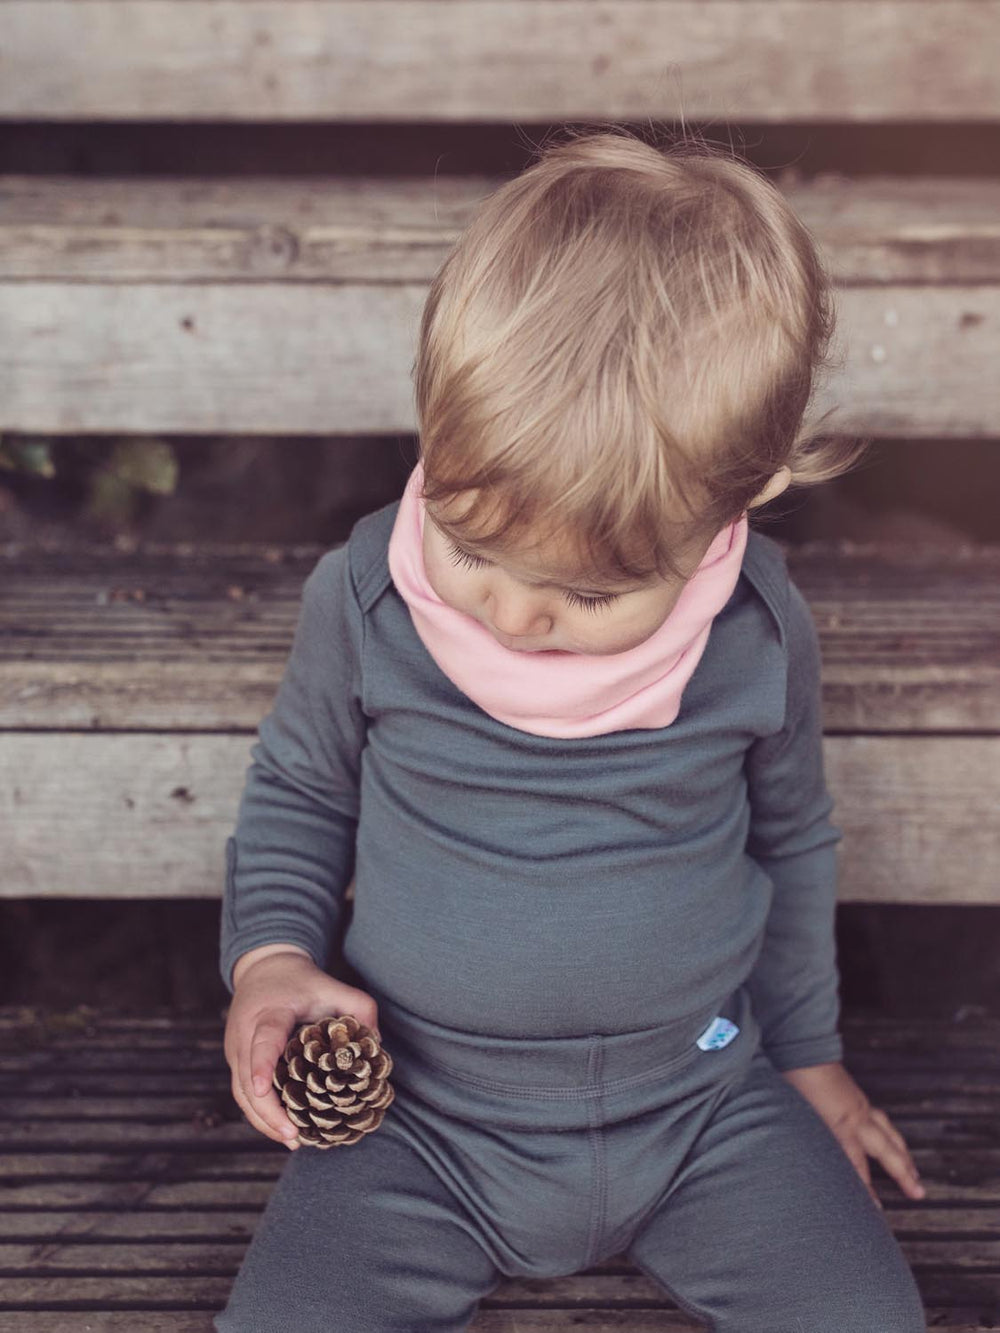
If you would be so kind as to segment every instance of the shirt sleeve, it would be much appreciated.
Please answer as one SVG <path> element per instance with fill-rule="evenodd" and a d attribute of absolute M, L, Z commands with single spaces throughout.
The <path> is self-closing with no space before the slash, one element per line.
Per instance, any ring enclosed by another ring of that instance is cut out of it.
<path fill-rule="evenodd" d="M 763 1048 L 777 1069 L 786 1070 L 842 1059 L 843 1049 L 838 1029 L 839 985 L 835 939 L 837 880 L 836 845 L 844 835 L 829 819 L 833 806 L 824 775 L 822 738 L 821 661 L 818 635 L 807 603 L 798 588 L 791 582 L 788 612 L 788 660 L 785 719 L 781 731 L 753 742 L 746 756 L 746 772 L 751 812 L 747 851 L 773 882 L 773 895 L 762 948 L 747 983 L 754 1011 L 761 1028 Z"/>
<path fill-rule="evenodd" d="M 362 706 L 361 659 L 363 620 L 350 572 L 346 545 L 323 554 L 305 582 L 292 646 L 272 707 L 259 726 L 241 796 L 234 833 L 227 839 L 219 966 L 225 986 L 232 992 L 232 967 L 244 952 L 268 943 L 293 943 L 305 948 L 319 966 L 324 967 L 354 867 L 361 754 L 366 738 L 366 720 Z"/>

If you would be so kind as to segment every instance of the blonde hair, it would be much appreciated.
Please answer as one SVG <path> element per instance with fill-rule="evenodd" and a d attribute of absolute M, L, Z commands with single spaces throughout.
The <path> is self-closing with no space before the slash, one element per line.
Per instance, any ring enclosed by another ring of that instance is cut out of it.
<path fill-rule="evenodd" d="M 816 438 L 803 422 L 817 369 L 827 364 L 834 323 L 830 288 L 812 237 L 776 187 L 735 153 L 687 135 L 660 149 L 618 126 L 593 132 L 568 129 L 564 140 L 548 145 L 526 170 L 487 196 L 435 276 L 422 315 L 414 376 L 425 498 L 433 505 L 476 491 L 461 516 L 447 523 L 454 536 L 501 548 L 548 534 L 569 534 L 597 570 L 621 577 L 691 573 L 678 568 L 677 553 L 692 539 L 737 519 L 779 468 L 789 466 L 793 485 L 814 485 L 848 470 L 869 442 Z"/>

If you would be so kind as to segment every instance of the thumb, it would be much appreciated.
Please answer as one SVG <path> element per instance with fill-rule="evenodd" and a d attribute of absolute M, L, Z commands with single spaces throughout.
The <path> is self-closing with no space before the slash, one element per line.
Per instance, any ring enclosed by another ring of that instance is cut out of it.
<path fill-rule="evenodd" d="M 332 1005 L 332 1011 L 339 1014 L 348 1013 L 373 1031 L 377 1039 L 381 1041 L 381 1035 L 378 1029 L 378 1007 L 374 998 L 367 992 L 331 978 L 328 985 L 323 988 L 321 1003 Z"/>

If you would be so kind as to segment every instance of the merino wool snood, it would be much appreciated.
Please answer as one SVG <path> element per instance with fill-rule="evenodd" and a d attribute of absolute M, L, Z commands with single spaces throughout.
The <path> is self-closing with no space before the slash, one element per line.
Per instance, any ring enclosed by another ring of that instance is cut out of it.
<path fill-rule="evenodd" d="M 423 554 L 426 507 L 422 496 L 423 470 L 419 461 L 405 487 L 388 547 L 389 569 L 396 589 L 407 604 L 418 635 L 437 665 L 470 699 L 492 717 L 530 734 L 563 738 L 588 737 L 622 730 L 664 728 L 677 718 L 683 691 L 705 651 L 713 619 L 730 599 L 739 576 L 749 529 L 746 512 L 718 533 L 663 624 L 641 644 L 621 653 L 602 655 L 555 652 L 519 652 L 505 647 L 475 618 L 443 602 L 428 581 Z"/>

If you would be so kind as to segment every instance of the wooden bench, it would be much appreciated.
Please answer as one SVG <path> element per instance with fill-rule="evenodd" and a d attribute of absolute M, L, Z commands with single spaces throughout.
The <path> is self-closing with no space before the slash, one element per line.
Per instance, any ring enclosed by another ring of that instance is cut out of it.
<path fill-rule="evenodd" d="M 1000 123 L 999 0 L 952 0 L 946 10 L 915 0 L 641 0 L 456 2 L 429 0 L 4 0 L 0 119 L 43 124 L 153 121 L 475 123 L 690 119 L 723 138 L 727 122 Z M 446 156 L 433 175 L 296 177 L 0 176 L 0 430 L 51 435 L 129 433 L 383 436 L 414 431 L 410 369 L 426 285 L 494 176 L 448 176 Z M 302 584 L 322 547 L 65 543 L 0 547 L 0 896 L 216 897 L 250 745 L 287 656 Z M 219 1019 L 7 1012 L 3 1013 L 0 1333 L 208 1332 L 283 1157 L 243 1123 L 229 1097 Z M 788 547 L 789 564 L 815 615 L 823 648 L 826 758 L 842 843 L 841 898 L 846 902 L 997 903 L 1000 878 L 1000 547 L 934 549 L 839 540 Z M 789 168 L 778 181 L 817 236 L 837 283 L 844 370 L 822 390 L 816 409 L 837 408 L 836 429 L 874 437 L 966 441 L 1000 434 L 1000 182 L 984 179 L 828 175 L 807 181 Z M 1000 1329 L 1000 1191 L 995 1144 L 1000 1098 L 999 1021 L 970 1011 L 949 1023 L 848 1019 L 848 1067 L 910 1140 L 929 1193 L 916 1205 L 875 1170 L 889 1220 L 914 1266 L 934 1329 Z M 624 1260 L 616 1260 L 568 1279 L 504 1283 L 483 1305 L 476 1333 L 691 1329 L 695 1327 Z"/>
<path fill-rule="evenodd" d="M 0 1225 L 0 1333 L 210 1333 L 212 1312 L 220 1308 L 286 1153 L 243 1123 L 229 1094 L 218 1022 L 163 1017 L 115 1018 L 86 1013 L 58 1016 L 0 1011 L 0 1038 L 4 1051 L 0 1103 L 6 1152 Z M 964 1333 L 1000 1329 L 997 1274 L 1000 1257 L 1000 1150 L 996 1141 L 1000 1095 L 1000 1021 L 971 1016 L 964 1021 L 913 1024 L 875 1020 L 844 1023 L 849 1068 L 907 1136 L 928 1191 L 926 1200 L 913 1204 L 875 1168 L 876 1183 L 890 1223 L 915 1271 L 932 1328 Z M 577 1275 L 553 1280 L 506 1280 L 484 1301 L 471 1333 L 559 1333 L 572 1328 L 594 1333 L 678 1333 L 700 1327 L 620 1255 Z"/>

